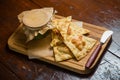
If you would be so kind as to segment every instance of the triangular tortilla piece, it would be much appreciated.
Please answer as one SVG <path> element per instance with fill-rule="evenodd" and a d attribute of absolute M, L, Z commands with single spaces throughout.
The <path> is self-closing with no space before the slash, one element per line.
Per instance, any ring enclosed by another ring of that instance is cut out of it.
<path fill-rule="evenodd" d="M 52 40 L 50 44 L 52 48 L 53 47 L 61 44 L 63 44 L 63 39 L 61 35 L 60 34 L 57 29 L 53 29 L 51 35 L 52 33 Z"/>
<path fill-rule="evenodd" d="M 62 61 L 67 60 L 73 58 L 73 56 L 70 50 L 68 49 L 70 48 L 66 48 L 68 47 L 64 44 L 59 45 L 54 47 L 53 48 L 54 53 L 55 61 L 59 62 L 57 61 Z"/>
<path fill-rule="evenodd" d="M 53 49 L 55 60 L 56 62 L 66 60 L 71 59 L 73 56 L 71 52 L 67 46 L 63 43 L 62 37 L 59 32 L 57 32 L 53 31 L 52 34 L 52 40 L 50 45 L 54 48 Z"/>
<path fill-rule="evenodd" d="M 64 42 L 71 51 L 77 60 L 79 60 L 83 58 L 88 54 L 86 53 L 89 53 L 95 44 L 96 42 L 96 40 L 94 39 L 83 36 L 82 37 L 82 41 L 80 42 L 79 40 L 78 44 L 81 43 L 83 43 L 79 45 L 72 43 L 72 40 L 71 42 L 72 39 L 70 41 L 64 40 Z M 84 46 L 83 44 L 84 42 Z"/>
<path fill-rule="evenodd" d="M 80 22 L 76 21 L 77 22 L 73 21 L 75 22 L 70 21 L 72 20 L 72 17 L 71 16 L 64 18 L 60 19 L 56 19 L 52 20 L 52 24 L 53 26 L 59 28 L 57 27 L 62 26 L 64 31 L 64 29 L 66 29 L 68 28 L 63 26 L 67 26 L 71 25 L 72 27 L 71 26 L 72 30 L 74 30 L 78 33 L 83 34 L 88 34 L 90 31 L 87 29 L 83 28 L 82 23 L 82 22 L 80 23 L 81 22 L 79 21 Z M 82 25 L 78 25 L 78 22 L 79 23 Z M 77 24 L 76 25 L 76 23 L 77 23 Z"/>
<path fill-rule="evenodd" d="M 71 51 L 77 60 L 79 60 L 86 56 L 86 55 L 92 48 L 96 42 L 96 40 L 94 39 L 83 36 L 79 31 L 79 27 L 78 26 L 76 30 L 76 27 L 72 26 L 71 25 L 71 18 L 70 17 L 66 17 L 68 18 L 61 19 L 61 23 L 59 19 L 59 22 L 57 28 L 60 32 L 60 33 L 63 38 L 63 40 L 66 45 Z M 90 45 L 92 46 L 89 46 Z"/>

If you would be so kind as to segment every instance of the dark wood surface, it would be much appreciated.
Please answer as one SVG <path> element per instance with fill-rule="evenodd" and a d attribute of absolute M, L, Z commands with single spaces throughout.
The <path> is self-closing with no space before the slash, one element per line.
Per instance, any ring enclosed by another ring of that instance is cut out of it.
<path fill-rule="evenodd" d="M 120 80 L 120 0 L 0 0 L 0 80 L 84 80 Z M 38 8 L 47 7 L 51 7 L 51 6 L 55 8 L 58 12 L 58 14 L 63 16 L 67 16 L 71 15 L 75 19 L 79 20 L 93 24 L 100 26 L 102 26 L 114 31 L 114 32 L 110 46 L 108 46 L 100 60 L 92 73 L 87 75 L 83 75 L 72 72 L 44 62 L 43 61 L 35 60 L 29 60 L 28 57 L 12 51 L 8 48 L 7 41 L 11 34 L 15 31 L 19 24 L 17 17 L 18 14 L 23 11 L 26 10 Z"/>

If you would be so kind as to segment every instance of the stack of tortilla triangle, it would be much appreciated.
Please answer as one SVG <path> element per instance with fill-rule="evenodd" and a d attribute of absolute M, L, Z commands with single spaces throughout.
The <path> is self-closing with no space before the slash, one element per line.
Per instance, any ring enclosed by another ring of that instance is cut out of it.
<path fill-rule="evenodd" d="M 55 60 L 55 61 L 59 62 L 57 61 L 69 60 L 67 59 L 76 58 L 74 59 L 79 60 L 83 58 L 88 54 L 95 44 L 96 42 L 96 40 L 85 36 L 83 35 L 89 33 L 89 30 L 83 28 L 75 24 L 70 20 L 72 20 L 71 16 L 69 17 L 68 17 L 60 19 L 55 19 L 52 21 L 52 25 L 55 26 L 55 27 L 52 32 L 52 40 L 51 45 L 53 48 Z"/>

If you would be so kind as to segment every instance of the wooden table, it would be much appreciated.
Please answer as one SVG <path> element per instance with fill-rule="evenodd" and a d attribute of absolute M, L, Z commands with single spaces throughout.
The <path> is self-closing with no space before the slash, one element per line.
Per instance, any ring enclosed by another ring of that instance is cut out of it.
<path fill-rule="evenodd" d="M 88 80 L 120 80 L 120 0 L 0 0 L 0 80 L 79 80 L 83 79 Z M 19 24 L 17 17 L 18 14 L 23 11 L 26 10 L 44 7 L 51 7 L 51 6 L 55 8 L 58 12 L 58 14 L 63 16 L 67 16 L 71 15 L 75 19 L 100 26 L 102 26 L 114 31 L 114 33 L 112 37 L 112 41 L 104 53 L 104 54 L 101 59 L 98 63 L 94 70 L 91 74 L 83 75 L 72 72 L 58 67 L 38 60 L 29 60 L 28 57 L 15 52 L 10 50 L 8 47 L 7 43 L 8 39 L 13 32 L 15 31 Z"/>

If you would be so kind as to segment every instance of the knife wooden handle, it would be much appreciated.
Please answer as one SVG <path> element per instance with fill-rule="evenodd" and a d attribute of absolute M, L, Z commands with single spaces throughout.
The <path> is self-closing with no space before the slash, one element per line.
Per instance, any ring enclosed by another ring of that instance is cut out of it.
<path fill-rule="evenodd" d="M 95 60 L 102 46 L 102 44 L 98 44 L 96 48 L 93 52 L 89 59 L 88 60 L 85 66 L 85 67 L 89 69 Z"/>

